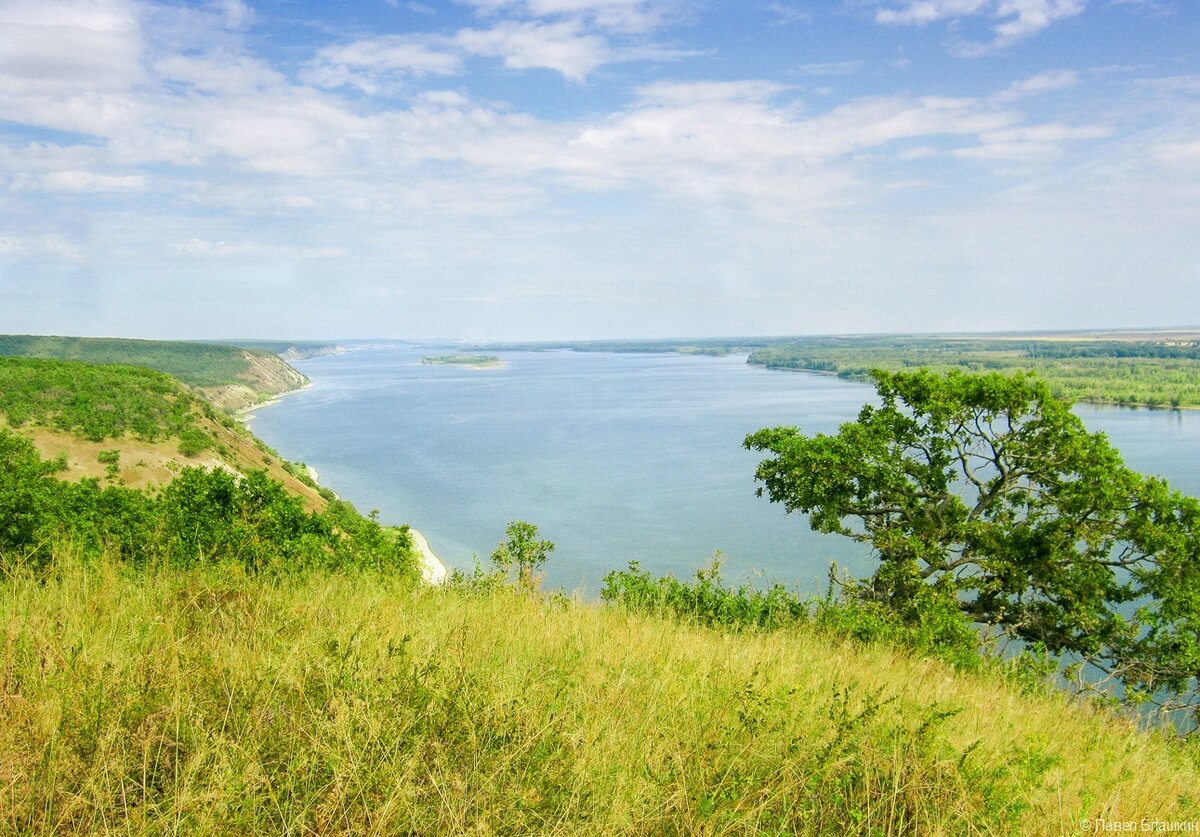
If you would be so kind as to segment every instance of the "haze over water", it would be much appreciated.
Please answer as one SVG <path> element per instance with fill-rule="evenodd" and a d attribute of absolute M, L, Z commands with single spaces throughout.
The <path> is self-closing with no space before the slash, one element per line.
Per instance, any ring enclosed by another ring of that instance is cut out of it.
<path fill-rule="evenodd" d="M 650 571 L 688 577 L 720 549 L 727 579 L 743 581 L 779 580 L 811 593 L 822 591 L 831 560 L 857 573 L 870 567 L 867 551 L 841 537 L 813 534 L 803 518 L 755 496 L 753 473 L 760 456 L 740 447 L 747 432 L 778 424 L 798 425 L 805 433 L 832 432 L 874 396 L 872 387 L 821 375 L 767 370 L 746 365 L 744 354 L 716 358 L 699 356 L 554 352 L 504 352 L 505 367 L 489 369 L 419 364 L 428 346 L 361 350 L 297 363 L 315 385 L 253 414 L 252 429 L 286 457 L 318 468 L 322 482 L 366 512 L 377 507 L 384 523 L 410 523 L 425 533 L 435 551 L 454 568 L 470 569 L 475 555 L 485 562 L 511 519 L 530 520 L 557 546 L 547 568 L 547 585 L 596 594 L 604 574 L 635 559 Z M 1077 410 L 1091 429 L 1106 431 L 1132 467 L 1166 476 L 1177 489 L 1200 495 L 1200 413 L 1081 407 Z"/>

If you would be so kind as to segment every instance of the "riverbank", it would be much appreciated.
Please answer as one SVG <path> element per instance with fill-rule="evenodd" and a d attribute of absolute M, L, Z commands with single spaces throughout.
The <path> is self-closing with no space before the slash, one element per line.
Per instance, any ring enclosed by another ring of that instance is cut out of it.
<path fill-rule="evenodd" d="M 423 580 L 430 585 L 439 585 L 445 583 L 449 576 L 449 570 L 446 565 L 432 549 L 424 535 L 418 530 L 410 526 L 409 531 L 412 537 L 414 546 L 419 554 L 421 562 Z"/>
<path fill-rule="evenodd" d="M 245 423 L 253 418 L 253 413 L 260 409 L 277 403 L 288 396 L 301 392 L 310 388 L 314 385 L 312 381 L 308 381 L 297 388 L 273 395 L 265 400 L 242 408 L 237 410 L 235 414 L 238 419 Z"/>

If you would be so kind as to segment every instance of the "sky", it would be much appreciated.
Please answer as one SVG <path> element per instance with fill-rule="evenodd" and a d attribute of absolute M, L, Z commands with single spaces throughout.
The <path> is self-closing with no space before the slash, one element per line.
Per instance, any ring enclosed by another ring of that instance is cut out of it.
<path fill-rule="evenodd" d="M 0 332 L 158 338 L 456 338 L 470 341 L 1167 327 L 1200 324 L 1200 0 L 340 0 L 175 0 L 0 0 Z"/>

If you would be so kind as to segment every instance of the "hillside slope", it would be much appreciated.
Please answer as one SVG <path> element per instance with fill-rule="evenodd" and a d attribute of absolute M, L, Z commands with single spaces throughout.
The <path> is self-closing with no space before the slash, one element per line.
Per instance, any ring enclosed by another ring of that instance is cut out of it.
<path fill-rule="evenodd" d="M 0 356 L 23 357 L 80 361 L 95 364 L 116 364 L 146 367 L 168 374 L 192 388 L 220 409 L 233 410 L 249 407 L 270 398 L 305 386 L 309 379 L 275 354 L 266 350 L 225 345 L 168 341 L 16 335 L 0 335 Z"/>
<path fill-rule="evenodd" d="M 0 722 L 0 778 L 7 790 L 0 829 L 34 835 L 114 829 L 136 833 L 249 834 L 817 834 L 1007 835 L 1084 833 L 1106 822 L 1192 822 L 1200 817 L 1200 770 L 1185 749 L 1055 697 L 1031 697 L 997 676 L 962 675 L 939 663 L 842 641 L 804 627 L 778 633 L 730 635 L 595 606 L 543 600 L 504 588 L 406 588 L 379 574 L 312 574 L 280 581 L 219 572 L 126 574 L 66 567 L 47 582 L 17 577 L 0 586 L 0 621 L 9 637 L 0 654 L 9 685 Z"/>
<path fill-rule="evenodd" d="M 10 426 L 34 442 L 45 459 L 64 458 L 66 469 L 63 476 L 70 479 L 93 477 L 135 488 L 166 485 L 185 467 L 221 468 L 242 475 L 261 469 L 291 492 L 303 498 L 310 511 L 324 508 L 325 500 L 303 470 L 286 462 L 234 420 L 222 414 L 170 376 L 144 368 L 28 358 L 0 357 L 0 425 Z"/>

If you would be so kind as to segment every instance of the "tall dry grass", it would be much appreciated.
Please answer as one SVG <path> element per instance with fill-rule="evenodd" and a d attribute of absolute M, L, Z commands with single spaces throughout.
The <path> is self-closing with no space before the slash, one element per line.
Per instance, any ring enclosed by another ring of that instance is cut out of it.
<path fill-rule="evenodd" d="M 732 636 L 593 606 L 535 599 L 510 592 L 417 589 L 371 574 L 314 574 L 301 578 L 253 579 L 228 568 L 133 573 L 105 564 L 87 567 L 63 559 L 50 580 L 17 573 L 0 583 L 0 832 L 15 834 L 948 834 L 1079 834 L 1081 819 L 1200 821 L 1200 772 L 1194 752 L 1062 699 L 1026 697 L 997 677 L 957 675 L 943 665 L 887 650 L 838 644 L 808 629 Z"/>

